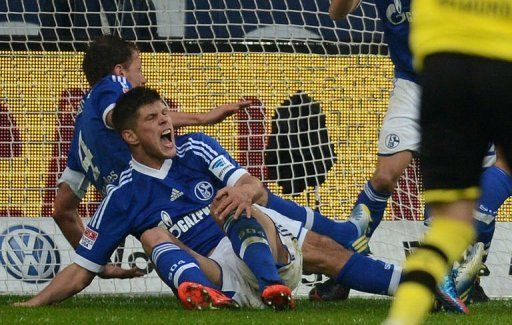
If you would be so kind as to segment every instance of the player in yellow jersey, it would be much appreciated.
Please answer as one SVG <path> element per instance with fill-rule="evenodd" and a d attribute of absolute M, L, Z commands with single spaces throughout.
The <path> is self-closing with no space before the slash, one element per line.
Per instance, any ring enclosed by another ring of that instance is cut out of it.
<path fill-rule="evenodd" d="M 405 265 L 405 279 L 399 287 L 386 324 L 419 324 L 431 308 L 434 287 L 440 283 L 447 270 L 473 240 L 475 233 L 473 226 L 473 210 L 479 194 L 479 178 L 481 171 L 481 163 L 489 142 L 493 141 L 501 150 L 502 156 L 509 166 L 512 159 L 512 0 L 414 0 L 412 10 L 415 14 L 411 30 L 411 45 L 423 88 L 421 104 L 421 124 L 422 132 L 421 150 L 426 202 L 431 203 L 434 220 L 419 249 L 407 258 Z"/>

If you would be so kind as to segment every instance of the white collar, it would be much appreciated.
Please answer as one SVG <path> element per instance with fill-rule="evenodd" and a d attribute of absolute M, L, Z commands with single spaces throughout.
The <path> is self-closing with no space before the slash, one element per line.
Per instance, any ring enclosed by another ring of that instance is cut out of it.
<path fill-rule="evenodd" d="M 164 179 L 167 175 L 172 165 L 172 159 L 169 159 L 165 160 L 160 169 L 155 169 L 138 162 L 132 157 L 130 164 L 132 168 L 141 173 L 152 177 L 160 179 Z"/>

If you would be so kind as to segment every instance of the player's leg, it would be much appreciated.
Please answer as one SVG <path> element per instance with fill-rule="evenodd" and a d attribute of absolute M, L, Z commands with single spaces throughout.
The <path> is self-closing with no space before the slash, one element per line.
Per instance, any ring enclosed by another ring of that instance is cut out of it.
<path fill-rule="evenodd" d="M 491 90 L 483 94 L 488 99 L 483 102 L 487 105 L 487 110 L 498 109 L 498 114 L 488 117 L 489 122 L 496 131 L 495 143 L 498 159 L 494 167 L 496 167 L 485 171 L 483 177 L 490 176 L 496 180 L 493 183 L 490 178 L 486 183 L 482 177 L 482 196 L 477 208 L 481 205 L 487 206 L 491 209 L 498 210 L 501 201 L 506 199 L 507 192 L 510 194 L 512 151 L 512 110 L 509 109 L 512 105 L 512 97 L 507 89 L 512 88 L 512 65 L 509 63 L 494 61 L 492 63 L 500 66 L 493 71 L 500 71 L 500 74 L 494 74 L 481 83 L 493 85 Z M 486 243 L 491 241 L 495 225 L 495 220 L 488 224 L 479 222 L 478 219 L 477 223 L 478 239 Z M 486 301 L 489 299 L 478 284 L 473 295 L 474 300 L 482 301 Z M 496 196 L 492 196 L 494 191 Z M 484 189 L 487 186 L 489 190 Z"/>
<path fill-rule="evenodd" d="M 303 258 L 303 269 L 308 272 L 325 274 L 346 287 L 365 292 L 386 295 L 393 295 L 397 286 L 400 281 L 402 272 L 400 267 L 392 264 L 388 264 L 348 250 L 344 248 L 329 238 L 309 231 L 306 235 L 302 248 Z"/>
<path fill-rule="evenodd" d="M 224 221 L 217 220 L 231 242 L 234 251 L 240 259 L 244 261 L 248 268 L 252 271 L 258 282 L 260 292 L 263 293 L 266 288 L 278 284 L 283 284 L 278 272 L 276 264 L 282 263 L 284 258 L 283 249 L 282 245 L 276 240 L 277 236 L 275 227 L 271 221 L 266 218 L 258 211 L 253 208 L 253 217 L 249 218 L 244 213 L 240 217 L 236 219 L 231 215 Z"/>
<path fill-rule="evenodd" d="M 378 156 L 376 168 L 372 176 L 358 196 L 355 205 L 364 204 L 370 209 L 372 222 L 366 235 L 371 236 L 382 219 L 388 200 L 405 168 L 409 165 L 413 156 L 413 152 L 417 152 L 419 148 L 420 138 L 419 115 L 420 89 L 419 85 L 411 81 L 397 78 L 394 82 L 394 87 L 389 102 L 387 111 L 382 123 L 378 140 Z"/>
<path fill-rule="evenodd" d="M 364 189 L 360 192 L 354 206 L 361 204 L 366 205 L 370 211 L 372 221 L 367 232 L 367 236 L 370 237 L 378 226 L 383 218 L 384 212 L 387 206 L 387 202 L 398 182 L 403 172 L 411 162 L 413 155 L 411 151 L 402 151 L 394 154 L 385 156 L 381 155 L 378 156 L 376 169 L 371 179 L 365 184 Z"/>
<path fill-rule="evenodd" d="M 324 216 L 320 213 L 311 209 L 311 208 L 302 206 L 290 200 L 286 200 L 268 191 L 268 201 L 266 207 L 279 213 L 293 220 L 301 222 L 303 227 L 325 236 L 331 238 L 341 245 L 350 249 L 357 250 L 354 244 L 361 236 L 365 234 L 369 221 L 358 218 L 350 218 L 345 222 L 340 222 Z"/>
<path fill-rule="evenodd" d="M 496 165 L 486 168 L 481 177 L 480 183 L 481 189 L 481 195 L 477 203 L 475 214 L 475 222 L 477 233 L 477 242 L 482 242 L 487 253 L 490 247 L 495 228 L 495 219 L 499 209 L 506 199 L 512 195 L 512 176 L 503 160 L 498 153 Z"/>
<path fill-rule="evenodd" d="M 386 209 L 388 200 L 403 172 L 410 163 L 414 152 L 418 151 L 420 139 L 419 116 L 419 103 L 420 87 L 412 81 L 397 78 L 394 83 L 394 88 L 389 102 L 388 109 L 383 121 L 379 136 L 377 165 L 371 179 L 365 184 L 363 189 L 359 194 L 353 208 L 353 213 L 364 204 L 370 212 L 371 221 L 363 237 L 358 237 L 357 241 L 350 244 L 359 252 L 364 253 L 369 252 L 368 242 L 373 233 L 380 223 Z M 346 291 L 331 279 L 322 284 L 314 286 L 309 295 L 317 299 L 339 300 L 347 298 Z M 320 234 L 335 238 L 328 233 L 318 230 Z M 346 247 L 350 247 L 337 240 Z"/>
<path fill-rule="evenodd" d="M 259 288 L 258 281 L 253 273 L 244 261 L 239 258 L 228 238 L 226 237 L 220 242 L 209 257 L 218 263 L 222 270 L 222 292 L 231 293 L 233 299 L 238 302 L 241 306 L 253 308 L 258 308 L 269 307 L 277 309 L 289 309 L 293 308 L 294 304 L 291 294 L 291 290 L 299 285 L 301 280 L 302 270 L 302 257 L 296 240 L 290 240 L 280 234 L 280 238 L 283 245 L 286 245 L 286 253 L 288 257 L 285 264 L 281 264 L 277 265 L 279 274 L 282 280 L 284 285 L 273 285 L 266 287 L 262 294 Z M 301 224 L 297 222 L 298 228 L 302 230 Z M 269 242 L 273 241 L 269 236 Z"/>
<path fill-rule="evenodd" d="M 421 246 L 407 258 L 404 269 L 404 280 L 399 287 L 389 315 L 390 323 L 419 324 L 431 308 L 433 293 L 451 265 L 463 252 L 473 240 L 475 234 L 472 215 L 475 201 L 479 194 L 478 186 L 482 160 L 491 136 L 489 126 L 482 122 L 486 117 L 480 104 L 471 92 L 474 86 L 472 81 L 478 79 L 477 75 L 469 77 L 473 61 L 466 56 L 449 54 L 435 54 L 425 60 L 423 80 L 423 92 L 421 113 L 422 141 L 422 167 L 425 191 L 425 201 L 431 204 L 433 221 L 422 242 Z"/>
<path fill-rule="evenodd" d="M 297 246 L 302 252 L 303 260 L 303 270 L 307 272 L 324 274 L 333 278 L 335 282 L 340 283 L 349 288 L 353 288 L 365 292 L 389 295 L 393 295 L 397 286 L 401 279 L 401 267 L 394 265 L 385 263 L 357 253 L 347 250 L 332 239 L 304 229 L 299 222 L 293 221 L 275 211 L 265 208 L 259 207 L 275 224 L 279 231 L 280 237 L 286 239 L 288 234 L 296 238 Z M 290 244 L 287 251 L 291 252 Z"/>
<path fill-rule="evenodd" d="M 485 262 L 490 248 L 496 225 L 496 217 L 499 209 L 506 199 L 512 195 L 512 178 L 509 170 L 501 157 L 503 153 L 497 155 L 497 161 L 492 161 L 491 164 L 484 164 L 486 168 L 483 172 L 480 181 L 481 193 L 474 212 L 474 219 L 477 236 L 476 242 L 471 249 L 470 253 L 455 270 L 455 280 L 458 292 L 461 298 L 466 304 L 472 301 L 479 302 L 484 302 L 489 300 L 479 282 L 478 274 L 486 269 Z M 477 260 L 481 250 L 483 250 L 480 261 Z M 500 151 L 492 146 L 492 150 Z M 472 276 L 476 272 L 476 276 Z"/>
<path fill-rule="evenodd" d="M 221 271 L 218 265 L 213 261 L 198 254 L 184 245 L 180 241 L 163 229 L 157 227 L 145 231 L 141 236 L 140 240 L 146 252 L 150 257 L 160 277 L 173 291 L 187 309 L 223 308 L 224 307 L 236 307 L 236 303 L 216 289 L 220 288 L 221 276 Z"/>

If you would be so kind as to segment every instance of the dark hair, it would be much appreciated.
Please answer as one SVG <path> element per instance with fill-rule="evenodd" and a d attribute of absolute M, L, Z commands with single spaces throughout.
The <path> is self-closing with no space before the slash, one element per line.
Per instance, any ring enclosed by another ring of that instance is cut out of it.
<path fill-rule="evenodd" d="M 145 87 L 136 87 L 126 93 L 121 95 L 116 104 L 113 110 L 112 118 L 112 122 L 115 130 L 120 133 L 124 130 L 129 129 L 133 129 L 135 126 L 135 122 L 138 116 L 138 111 L 141 107 L 158 101 L 162 101 L 162 99 L 157 91 L 153 89 Z"/>
<path fill-rule="evenodd" d="M 134 52 L 139 51 L 136 45 L 117 36 L 105 35 L 98 38 L 91 43 L 84 56 L 82 64 L 82 68 L 88 82 L 91 87 L 105 77 L 113 72 L 114 68 L 117 64 L 121 64 L 125 67 L 131 63 L 131 57 Z"/>

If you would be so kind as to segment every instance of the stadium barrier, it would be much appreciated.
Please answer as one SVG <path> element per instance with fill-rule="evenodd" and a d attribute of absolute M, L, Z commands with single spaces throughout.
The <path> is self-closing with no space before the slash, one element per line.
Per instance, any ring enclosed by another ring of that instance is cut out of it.
<path fill-rule="evenodd" d="M 10 218 L 0 218 L 0 264 L 0 294 L 35 294 L 44 288 L 58 271 L 66 267 L 73 259 L 74 251 L 51 218 L 33 218 L 14 217 Z M 147 274 L 140 278 L 125 280 L 96 278 L 89 287 L 84 290 L 84 294 L 172 294 L 171 290 L 160 280 L 138 241 L 129 235 L 123 247 L 118 248 L 111 258 L 112 262 L 126 268 L 137 267 Z M 375 235 L 371 246 L 374 256 L 381 258 L 388 262 L 400 263 L 404 259 L 408 248 L 417 244 L 419 238 L 413 235 L 424 227 L 421 222 L 407 221 L 399 223 L 391 221 L 383 221 Z M 491 251 L 488 260 L 490 274 L 481 278 L 482 287 L 490 297 L 512 297 L 512 282 L 502 280 L 510 277 L 512 273 L 510 266 L 512 246 L 508 240 L 512 225 L 508 222 L 500 222 L 497 227 L 495 235 L 499 248 Z M 302 284 L 296 289 L 295 294 L 304 298 L 315 283 L 325 280 L 317 275 L 303 276 Z M 371 296 L 360 292 L 352 291 L 353 296 Z M 507 243 L 507 248 L 502 244 Z"/>

